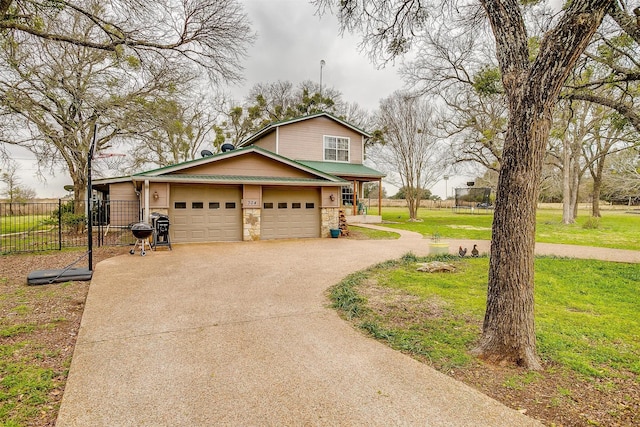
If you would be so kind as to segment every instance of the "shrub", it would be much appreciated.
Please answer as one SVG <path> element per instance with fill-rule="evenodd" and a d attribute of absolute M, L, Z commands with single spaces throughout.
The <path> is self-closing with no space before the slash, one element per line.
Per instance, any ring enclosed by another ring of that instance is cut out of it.
<path fill-rule="evenodd" d="M 587 219 L 583 225 L 583 229 L 598 229 L 600 225 L 600 219 L 592 216 Z"/>

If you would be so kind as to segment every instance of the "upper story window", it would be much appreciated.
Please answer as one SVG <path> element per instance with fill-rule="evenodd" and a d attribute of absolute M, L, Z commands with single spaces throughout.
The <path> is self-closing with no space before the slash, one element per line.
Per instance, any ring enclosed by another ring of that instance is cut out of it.
<path fill-rule="evenodd" d="M 350 143 L 349 138 L 342 137 L 324 136 L 324 161 L 350 162 Z"/>

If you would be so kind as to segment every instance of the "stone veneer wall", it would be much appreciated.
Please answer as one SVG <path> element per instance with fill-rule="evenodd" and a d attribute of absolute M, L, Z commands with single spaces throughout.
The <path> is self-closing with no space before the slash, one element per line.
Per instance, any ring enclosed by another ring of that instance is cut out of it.
<path fill-rule="evenodd" d="M 339 207 L 327 207 L 325 208 L 321 208 L 321 237 L 330 237 L 330 229 L 335 229 L 339 228 Z"/>
<path fill-rule="evenodd" d="M 260 240 L 261 224 L 261 208 L 254 209 L 244 208 L 243 211 L 243 241 L 253 241 Z"/>

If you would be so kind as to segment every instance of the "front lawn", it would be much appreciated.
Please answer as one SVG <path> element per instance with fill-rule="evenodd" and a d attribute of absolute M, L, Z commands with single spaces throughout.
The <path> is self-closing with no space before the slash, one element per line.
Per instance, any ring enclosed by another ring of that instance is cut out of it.
<path fill-rule="evenodd" d="M 640 265 L 542 257 L 536 259 L 536 327 L 539 353 L 546 369 L 541 373 L 532 373 L 516 368 L 503 368 L 486 365 L 469 354 L 480 336 L 486 300 L 488 258 L 441 258 L 457 267 L 455 272 L 431 274 L 416 271 L 417 263 L 432 259 L 419 259 L 407 254 L 401 261 L 391 261 L 348 277 L 330 291 L 333 305 L 358 327 L 394 348 L 407 353 L 469 384 L 517 409 L 526 409 L 527 413 L 550 424 L 567 425 L 640 425 L 640 297 Z"/>

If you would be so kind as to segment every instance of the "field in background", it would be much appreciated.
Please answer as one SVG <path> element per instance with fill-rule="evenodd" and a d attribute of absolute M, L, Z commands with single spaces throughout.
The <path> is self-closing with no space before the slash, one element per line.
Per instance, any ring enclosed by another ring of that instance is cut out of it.
<path fill-rule="evenodd" d="M 580 210 L 576 223 L 568 225 L 562 224 L 562 211 L 554 209 L 538 209 L 535 241 L 547 243 L 555 243 L 623 249 L 640 250 L 640 210 L 615 210 L 603 211 L 601 218 L 591 218 L 588 211 Z M 467 239 L 490 240 L 493 214 L 457 213 L 449 209 L 420 209 L 419 214 L 420 222 L 409 222 L 407 209 L 398 207 L 383 207 L 383 219 L 388 227 L 405 229 L 421 233 L 427 238 L 452 239 Z"/>

